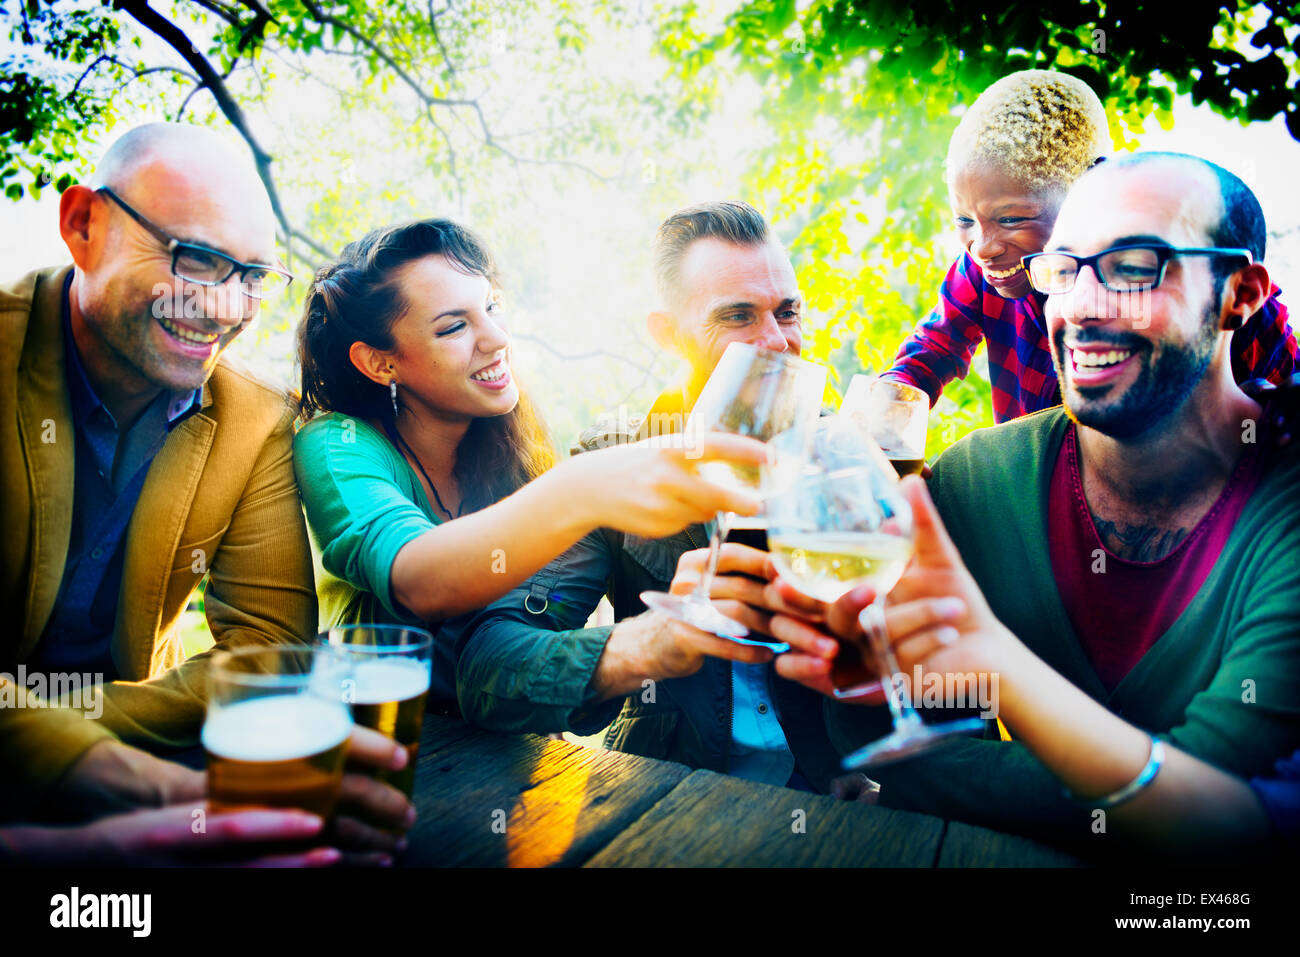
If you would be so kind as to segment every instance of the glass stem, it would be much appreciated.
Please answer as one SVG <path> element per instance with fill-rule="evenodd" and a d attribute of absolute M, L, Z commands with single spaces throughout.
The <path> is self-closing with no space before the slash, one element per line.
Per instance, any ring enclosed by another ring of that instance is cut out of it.
<path fill-rule="evenodd" d="M 883 609 L 884 599 L 879 595 L 869 607 L 867 616 L 871 624 L 867 636 L 873 652 L 896 728 L 920 725 L 921 720 L 905 694 L 902 674 L 889 642 Z"/>
<path fill-rule="evenodd" d="M 708 559 L 703 575 L 691 595 L 691 600 L 706 602 L 710 601 L 711 584 L 715 574 L 720 555 L 720 547 L 727 534 L 734 519 L 734 514 L 729 512 L 719 512 L 716 519 L 715 528 L 710 540 L 710 550 Z"/>

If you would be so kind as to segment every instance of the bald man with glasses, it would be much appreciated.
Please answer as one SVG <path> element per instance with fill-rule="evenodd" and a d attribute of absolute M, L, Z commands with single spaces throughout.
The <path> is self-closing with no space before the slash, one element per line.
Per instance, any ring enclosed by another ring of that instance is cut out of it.
<path fill-rule="evenodd" d="M 938 458 L 927 487 L 905 482 L 920 528 L 915 557 L 886 600 L 886 630 L 903 672 L 925 696 L 926 680 L 978 675 L 998 678 L 993 707 L 1014 740 L 1004 741 L 988 720 L 984 738 L 868 773 L 882 784 L 880 803 L 1067 843 L 1086 854 L 1106 852 L 1105 822 L 1171 834 L 1178 819 L 1184 848 L 1196 848 L 1198 801 L 1209 811 L 1225 792 L 1199 787 L 1196 768 L 1207 764 L 1245 779 L 1272 777 L 1274 764 L 1300 748 L 1300 451 L 1294 440 L 1297 376 L 1276 389 L 1261 381 L 1237 384 L 1232 369 L 1231 335 L 1260 310 L 1274 288 L 1264 263 L 1267 228 L 1258 199 L 1239 178 L 1212 163 L 1180 153 L 1139 153 L 1087 171 L 1070 189 L 1043 253 L 1024 257 L 1034 287 L 1046 297 L 1046 326 L 1065 405 L 968 435 Z M 777 671 L 827 694 L 830 662 L 815 641 L 826 627 L 842 639 L 863 640 L 859 613 L 872 596 L 857 590 L 831 609 L 823 624 L 777 615 L 770 633 L 798 650 L 777 660 Z M 887 713 L 835 703 L 830 720 L 832 737 L 845 753 L 874 741 L 887 727 Z M 930 695 L 932 719 L 943 720 L 942 703 Z"/>
<path fill-rule="evenodd" d="M 90 185 L 71 185 L 61 197 L 59 227 L 73 264 L 34 272 L 0 287 L 0 516 L 0 587 L 9 622 L 0 638 L 0 673 L 32 679 L 77 678 L 87 719 L 64 722 L 24 763 L 30 802 L 59 780 L 98 744 L 114 738 L 154 749 L 194 745 L 204 714 L 206 653 L 185 660 L 178 625 L 192 593 L 206 577 L 205 611 L 217 648 L 304 641 L 316 631 L 317 613 L 310 552 L 290 458 L 294 408 L 282 391 L 266 386 L 222 357 L 229 344 L 253 322 L 264 299 L 284 291 L 292 279 L 276 256 L 275 219 L 267 193 L 249 159 L 210 131 L 176 124 L 150 124 L 129 131 L 108 149 Z M 102 681 L 102 695 L 87 692 Z"/>

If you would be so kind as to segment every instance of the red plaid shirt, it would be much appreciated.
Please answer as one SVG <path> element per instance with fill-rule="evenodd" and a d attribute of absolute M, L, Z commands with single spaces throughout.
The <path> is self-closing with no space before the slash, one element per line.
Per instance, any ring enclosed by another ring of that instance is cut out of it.
<path fill-rule="evenodd" d="M 985 280 L 981 269 L 965 252 L 949 270 L 939 290 L 938 304 L 901 346 L 890 369 L 884 374 L 927 391 L 933 405 L 949 380 L 967 375 L 971 358 L 982 338 L 987 344 L 994 416 L 998 424 L 1060 403 L 1061 397 L 1046 331 L 1043 307 L 1046 297 L 1034 291 L 1026 299 L 1005 299 Z M 1277 299 L 1281 291 L 1274 283 L 1269 300 L 1234 334 L 1231 343 L 1232 369 L 1237 382 L 1263 378 L 1277 384 L 1300 369 L 1300 347 L 1289 325 L 1287 308 Z"/>

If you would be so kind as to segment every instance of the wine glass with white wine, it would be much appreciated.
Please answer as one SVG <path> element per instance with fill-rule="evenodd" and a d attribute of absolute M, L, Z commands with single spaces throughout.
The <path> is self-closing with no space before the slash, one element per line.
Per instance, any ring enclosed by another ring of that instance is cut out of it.
<path fill-rule="evenodd" d="M 827 370 L 789 354 L 762 349 L 750 344 L 732 342 L 727 349 L 697 399 L 684 430 L 688 440 L 700 438 L 705 432 L 716 431 L 745 435 L 767 442 L 781 435 L 794 447 L 810 437 L 818 416 Z M 710 540 L 710 553 L 703 575 L 691 594 L 684 596 L 654 591 L 640 593 L 645 605 L 701 629 L 737 642 L 771 648 L 778 653 L 790 650 L 786 643 L 750 638 L 747 627 L 716 610 L 709 597 L 721 546 L 735 517 L 731 513 L 719 513 Z M 718 485 L 748 492 L 760 491 L 760 468 L 710 460 L 699 465 L 700 476 Z"/>
<path fill-rule="evenodd" d="M 871 584 L 877 598 L 863 613 L 869 623 L 866 648 L 842 641 L 832 666 L 831 679 L 836 697 L 847 699 L 863 696 L 878 677 L 885 689 L 895 728 L 892 733 L 845 758 L 845 768 L 881 764 L 909 757 L 983 728 L 980 719 L 972 718 L 936 725 L 925 725 L 909 700 L 896 659 L 887 637 L 883 612 L 885 597 L 902 575 L 913 553 L 914 529 L 911 508 L 902 495 L 889 459 L 854 423 L 839 415 L 823 420 L 794 479 L 773 480 L 774 489 L 765 502 L 771 554 L 780 575 L 809 596 L 831 604 L 856 586 Z"/>

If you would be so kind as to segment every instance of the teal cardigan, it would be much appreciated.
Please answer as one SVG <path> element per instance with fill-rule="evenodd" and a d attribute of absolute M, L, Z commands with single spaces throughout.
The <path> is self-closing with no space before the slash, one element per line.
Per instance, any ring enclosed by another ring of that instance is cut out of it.
<path fill-rule="evenodd" d="M 378 429 L 361 420 L 334 412 L 310 420 L 297 433 L 293 445 L 294 465 L 312 543 L 322 630 L 340 624 L 388 622 L 417 625 L 421 622 L 398 604 L 391 592 L 391 568 L 402 546 L 440 522 L 413 470 L 388 438 Z"/>
<path fill-rule="evenodd" d="M 1056 588 L 1049 554 L 1047 504 L 1050 475 L 1069 422 L 1059 407 L 971 434 L 939 457 L 928 486 L 949 532 L 996 616 L 1046 663 L 1114 713 L 1208 762 L 1242 776 L 1268 773 L 1275 760 L 1300 748 L 1300 447 L 1269 451 L 1271 461 L 1205 583 L 1179 618 L 1111 692 L 1102 685 L 1075 634 Z M 935 755 L 867 772 L 882 783 L 881 803 L 1069 843 L 1077 839 L 1086 847 L 1097 840 L 1092 810 L 1066 798 L 1057 779 L 1021 743 L 996 740 L 990 729 L 983 740 L 967 739 Z M 836 704 L 831 717 L 832 740 L 845 753 L 884 732 L 879 711 Z"/>

